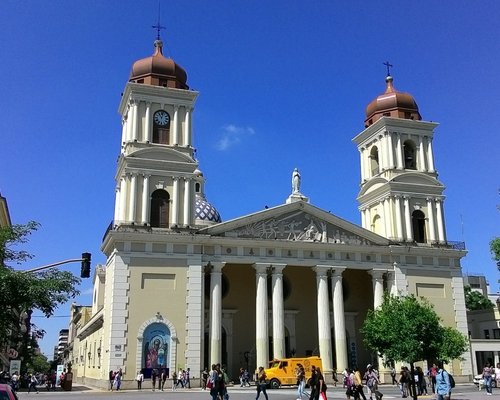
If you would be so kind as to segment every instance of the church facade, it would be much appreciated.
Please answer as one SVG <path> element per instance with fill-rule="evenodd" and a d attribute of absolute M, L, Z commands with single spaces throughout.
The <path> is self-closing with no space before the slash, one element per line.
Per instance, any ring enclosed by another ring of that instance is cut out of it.
<path fill-rule="evenodd" d="M 358 198 L 362 227 L 314 206 L 300 190 L 300 171 L 292 173 L 291 195 L 280 205 L 224 222 L 204 195 L 204 177 L 194 156 L 192 118 L 198 93 L 188 88 L 186 71 L 162 54 L 162 42 L 157 39 L 153 56 L 135 62 L 118 109 L 122 118 L 121 150 L 116 173 L 115 216 L 103 239 L 102 250 L 108 258 L 105 266 L 98 266 L 94 275 L 94 293 L 91 318 L 79 319 L 70 357 L 75 381 L 106 388 L 109 370 L 123 369 L 125 386 L 135 386 L 134 379 L 140 369 L 149 377 L 153 368 L 173 370 L 189 368 L 195 382 L 204 368 L 221 362 L 234 377 L 241 366 L 251 371 L 275 358 L 320 355 L 326 377 L 347 367 L 383 364 L 364 347 L 359 330 L 368 311 L 381 304 L 384 291 L 427 297 L 445 324 L 468 334 L 460 259 L 467 253 L 461 245 L 447 241 L 445 227 L 443 185 L 437 178 L 432 145 L 435 123 L 423 121 L 412 95 L 396 91 L 388 75 L 386 91 L 367 106 L 365 129 L 353 139 L 360 153 L 361 189 Z M 455 361 L 447 367 L 457 377 L 471 376 L 470 355 L 464 354 L 464 361 Z"/>

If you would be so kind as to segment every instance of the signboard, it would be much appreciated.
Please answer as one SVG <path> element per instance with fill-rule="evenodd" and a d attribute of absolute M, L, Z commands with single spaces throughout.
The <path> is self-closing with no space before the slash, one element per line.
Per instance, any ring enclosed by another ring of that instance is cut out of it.
<path fill-rule="evenodd" d="M 21 364 L 21 360 L 11 360 L 10 363 L 10 368 L 9 372 L 11 376 L 12 376 L 15 371 L 18 376 L 20 374 Z"/>
<path fill-rule="evenodd" d="M 56 380 L 56 386 L 59 386 L 60 384 L 60 377 L 64 369 L 64 365 L 57 365 Z"/>

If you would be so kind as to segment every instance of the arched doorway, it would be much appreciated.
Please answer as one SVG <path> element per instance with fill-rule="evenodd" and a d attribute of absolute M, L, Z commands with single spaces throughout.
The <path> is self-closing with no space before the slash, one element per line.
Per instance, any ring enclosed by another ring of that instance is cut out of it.
<path fill-rule="evenodd" d="M 153 192 L 151 198 L 151 212 L 150 223 L 151 227 L 168 228 L 169 214 L 169 203 L 170 197 L 168 192 L 162 189 L 158 189 Z"/>

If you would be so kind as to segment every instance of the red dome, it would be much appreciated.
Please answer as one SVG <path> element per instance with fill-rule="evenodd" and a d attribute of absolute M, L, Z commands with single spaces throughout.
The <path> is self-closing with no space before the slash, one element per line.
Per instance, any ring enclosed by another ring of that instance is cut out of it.
<path fill-rule="evenodd" d="M 151 85 L 169 87 L 183 89 L 189 89 L 187 83 L 187 75 L 186 71 L 172 60 L 172 59 L 164 57 L 162 51 L 163 44 L 161 40 L 156 40 L 154 44 L 155 46 L 155 52 L 152 56 L 136 61 L 133 65 L 129 81 L 138 83 L 142 83 Z"/>
<path fill-rule="evenodd" d="M 366 111 L 365 128 L 371 125 L 379 119 L 384 116 L 396 118 L 421 120 L 422 118 L 419 112 L 418 107 L 412 95 L 408 93 L 404 93 L 396 91 L 392 84 L 393 80 L 392 76 L 388 75 L 386 79 L 387 86 L 385 92 L 376 98 L 367 106 Z"/>

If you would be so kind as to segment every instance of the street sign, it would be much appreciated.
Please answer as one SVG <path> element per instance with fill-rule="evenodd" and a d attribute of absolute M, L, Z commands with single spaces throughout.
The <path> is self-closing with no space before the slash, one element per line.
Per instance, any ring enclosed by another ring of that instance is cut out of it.
<path fill-rule="evenodd" d="M 21 367 L 21 360 L 11 360 L 10 363 L 10 368 L 9 372 L 11 376 L 12 376 L 14 372 L 18 375 L 19 375 Z"/>

